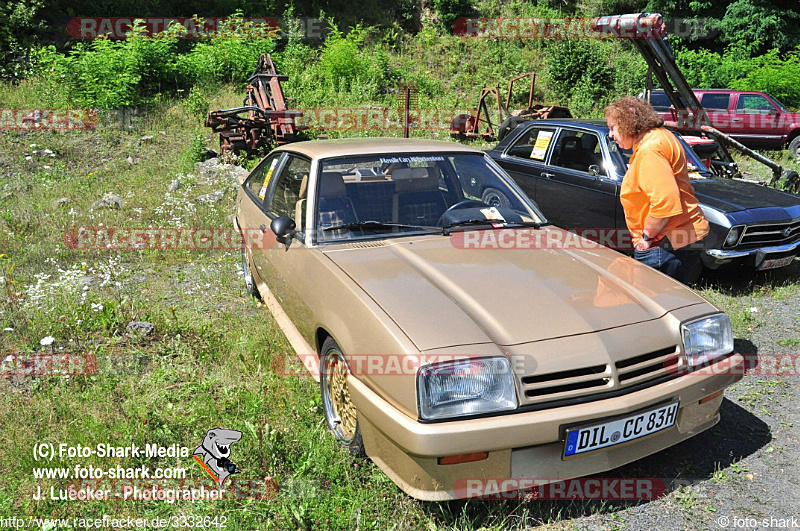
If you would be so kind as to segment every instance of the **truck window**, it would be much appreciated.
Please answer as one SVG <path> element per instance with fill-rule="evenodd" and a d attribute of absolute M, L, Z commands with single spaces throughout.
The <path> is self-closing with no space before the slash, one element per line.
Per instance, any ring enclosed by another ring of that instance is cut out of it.
<path fill-rule="evenodd" d="M 702 97 L 700 101 L 703 108 L 707 109 L 722 110 L 726 110 L 729 108 L 730 94 L 707 93 L 702 95 Z"/>
<path fill-rule="evenodd" d="M 746 113 L 761 113 L 765 111 L 774 110 L 774 106 L 763 96 L 758 94 L 740 94 L 737 107 L 740 110 Z"/>

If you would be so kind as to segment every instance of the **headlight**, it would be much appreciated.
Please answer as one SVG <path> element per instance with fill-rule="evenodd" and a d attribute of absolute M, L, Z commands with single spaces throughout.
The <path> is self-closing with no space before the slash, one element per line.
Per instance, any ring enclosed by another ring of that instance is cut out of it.
<path fill-rule="evenodd" d="M 742 227 L 734 227 L 730 229 L 730 230 L 725 240 L 724 246 L 734 246 L 738 243 L 739 239 L 742 229 Z"/>
<path fill-rule="evenodd" d="M 726 314 L 717 314 L 682 324 L 682 333 L 684 348 L 689 366 L 697 366 L 733 351 L 733 335 L 730 320 Z"/>
<path fill-rule="evenodd" d="M 517 403 L 513 374 L 508 359 L 504 357 L 466 359 L 427 365 L 420 368 L 417 375 L 417 387 L 420 418 L 428 420 L 441 419 L 516 409 Z"/>

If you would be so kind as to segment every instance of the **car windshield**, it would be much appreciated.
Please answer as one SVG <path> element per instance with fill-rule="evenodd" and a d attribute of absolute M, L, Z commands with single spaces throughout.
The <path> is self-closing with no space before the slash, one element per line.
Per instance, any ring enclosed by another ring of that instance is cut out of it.
<path fill-rule="evenodd" d="M 390 153 L 377 155 L 344 157 L 322 160 L 319 180 L 316 223 L 317 241 L 324 242 L 406 235 L 413 233 L 438 232 L 456 226 L 509 226 L 544 222 L 545 218 L 532 203 L 491 159 L 481 153 L 438 154 L 434 153 Z"/>

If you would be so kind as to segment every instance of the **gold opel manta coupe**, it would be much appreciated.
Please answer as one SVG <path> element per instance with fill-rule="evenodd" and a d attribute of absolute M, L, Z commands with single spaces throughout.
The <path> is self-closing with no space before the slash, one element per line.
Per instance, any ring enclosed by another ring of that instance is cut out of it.
<path fill-rule="evenodd" d="M 500 481 L 500 490 L 517 490 L 521 484 L 543 484 L 605 471 L 655 453 L 717 424 L 724 389 L 742 377 L 744 358 L 734 352 L 731 325 L 727 316 L 687 287 L 625 256 L 550 225 L 534 204 L 484 152 L 452 143 L 401 139 L 353 139 L 293 143 L 274 150 L 240 184 L 235 222 L 244 239 L 242 263 L 246 287 L 253 295 L 262 297 L 294 348 L 301 364 L 320 383 L 325 420 L 338 441 L 355 455 L 368 455 L 405 493 L 422 500 L 442 500 L 484 495 L 473 481 L 516 479 L 529 482 Z M 491 206 L 487 193 L 506 198 L 500 206 Z"/>

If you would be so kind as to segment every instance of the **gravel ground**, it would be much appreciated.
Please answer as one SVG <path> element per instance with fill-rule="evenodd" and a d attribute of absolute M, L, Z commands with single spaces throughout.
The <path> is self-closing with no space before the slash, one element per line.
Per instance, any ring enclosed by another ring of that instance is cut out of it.
<path fill-rule="evenodd" d="M 742 381 L 727 389 L 721 409 L 721 420 L 715 427 L 683 443 L 605 475 L 614 478 L 664 478 L 668 494 L 656 500 L 616 505 L 617 510 L 583 505 L 571 515 L 571 524 L 580 529 L 683 529 L 800 528 L 800 429 L 800 401 L 797 390 L 800 374 L 800 294 L 790 288 L 788 296 L 769 289 L 776 279 L 796 278 L 800 270 L 800 261 L 795 261 L 790 271 L 773 276 L 753 277 L 763 289 L 753 289 L 753 279 L 730 280 L 731 275 L 716 280 L 732 291 L 731 297 L 744 304 L 753 317 L 745 334 L 736 334 L 736 350 L 762 364 L 761 369 L 745 376 Z M 766 366 L 773 358 L 778 360 L 778 367 L 790 359 L 796 370 L 779 376 L 765 376 Z"/>

